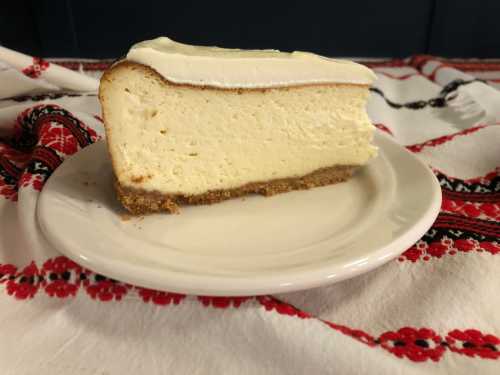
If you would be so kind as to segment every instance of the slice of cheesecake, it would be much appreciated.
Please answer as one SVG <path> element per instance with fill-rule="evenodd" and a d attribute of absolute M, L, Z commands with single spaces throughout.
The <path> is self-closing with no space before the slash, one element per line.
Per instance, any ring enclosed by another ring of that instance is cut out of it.
<path fill-rule="evenodd" d="M 163 37 L 137 44 L 131 48 L 126 58 L 114 64 L 102 77 L 99 94 L 106 131 L 108 147 L 114 171 L 118 198 L 126 209 L 135 214 L 160 211 L 175 212 L 181 204 L 208 204 L 251 193 L 267 195 L 331 184 L 347 180 L 355 168 L 363 165 L 376 154 L 376 148 L 371 144 L 374 130 L 365 111 L 368 89 L 375 76 L 368 68 L 349 61 L 335 60 L 304 52 L 285 53 L 273 50 L 249 51 L 184 45 Z"/>

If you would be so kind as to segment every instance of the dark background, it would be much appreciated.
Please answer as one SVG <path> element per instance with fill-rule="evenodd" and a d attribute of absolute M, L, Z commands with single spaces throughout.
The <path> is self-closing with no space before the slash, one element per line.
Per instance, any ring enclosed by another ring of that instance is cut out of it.
<path fill-rule="evenodd" d="M 404 57 L 416 54 L 430 54 L 448 57 L 500 57 L 500 0 L 415 0 L 337 1 L 333 0 L 315 1 L 306 0 L 296 1 L 256 1 L 234 0 L 230 2 L 211 0 L 158 1 L 148 0 L 99 1 L 93 0 L 0 0 L 0 44 L 29 54 L 43 56 L 114 58 L 124 54 L 132 43 L 162 35 L 184 43 L 245 48 L 273 48 L 285 50 L 305 50 L 331 56 L 364 57 Z"/>

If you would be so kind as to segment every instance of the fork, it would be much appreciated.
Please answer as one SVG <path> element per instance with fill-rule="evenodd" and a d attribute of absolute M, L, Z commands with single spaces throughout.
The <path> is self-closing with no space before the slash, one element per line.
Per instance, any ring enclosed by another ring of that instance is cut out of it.
<path fill-rule="evenodd" d="M 448 93 L 445 97 L 448 106 L 460 115 L 458 116 L 464 120 L 472 118 L 477 116 L 481 116 L 481 123 L 500 122 L 500 91 L 480 81 L 474 81 L 468 84 L 460 86 L 456 91 Z"/>

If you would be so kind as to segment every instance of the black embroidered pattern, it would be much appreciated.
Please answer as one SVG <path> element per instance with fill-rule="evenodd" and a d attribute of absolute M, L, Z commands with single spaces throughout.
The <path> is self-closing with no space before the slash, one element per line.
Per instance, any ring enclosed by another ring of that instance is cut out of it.
<path fill-rule="evenodd" d="M 30 186 L 37 191 L 41 191 L 43 184 L 55 169 L 61 164 L 65 157 L 96 141 L 98 137 L 94 130 L 88 127 L 70 113 L 56 105 L 40 105 L 27 109 L 18 116 L 12 136 L 0 139 L 2 143 L 2 155 L 0 155 L 0 196 L 13 201 L 17 200 L 18 189 Z"/>
<path fill-rule="evenodd" d="M 450 82 L 446 85 L 443 88 L 440 92 L 440 96 L 444 97 L 451 93 L 455 91 L 461 86 L 462 86 L 475 82 L 481 82 L 486 84 L 486 81 L 479 79 L 466 80 L 458 79 L 457 79 Z"/>
<path fill-rule="evenodd" d="M 427 107 L 436 108 L 443 108 L 447 106 L 447 101 L 445 98 L 448 94 L 458 89 L 460 86 L 469 84 L 473 82 L 478 81 L 484 82 L 484 81 L 477 79 L 466 81 L 458 79 L 453 81 L 448 84 L 442 89 L 437 97 L 426 100 L 421 100 L 404 103 L 398 103 L 391 100 L 386 97 L 383 91 L 379 88 L 374 87 L 370 88 L 370 91 L 379 95 L 380 95 L 391 108 L 398 109 L 404 108 L 414 110 L 419 110 Z M 452 100 L 453 98 L 449 99 Z"/>
<path fill-rule="evenodd" d="M 452 179 L 441 173 L 436 173 L 436 177 L 438 178 L 441 188 L 453 192 L 476 193 L 488 194 L 500 192 L 500 174 L 494 177 L 486 183 L 478 183 L 480 182 L 468 183 L 459 179 Z"/>
<path fill-rule="evenodd" d="M 436 175 L 440 183 L 444 199 L 459 201 L 464 201 L 474 203 L 497 204 L 500 200 L 500 174 L 493 176 L 489 180 L 485 179 L 481 182 L 477 181 L 472 182 L 468 182 L 458 179 L 452 179 L 442 174 L 438 173 Z M 489 208 L 493 212 L 494 208 Z M 486 206 L 478 206 L 478 208 L 482 207 Z"/>
<path fill-rule="evenodd" d="M 33 154 L 32 158 L 30 162 L 24 171 L 33 175 L 38 175 L 41 177 L 41 181 L 46 181 L 57 167 L 61 164 L 63 160 L 56 152 L 56 151 L 50 148 L 42 146 L 37 146 L 37 148 Z"/>
<path fill-rule="evenodd" d="M 49 99 L 52 100 L 59 99 L 63 97 L 80 97 L 85 96 L 94 97 L 98 95 L 94 94 L 83 94 L 68 92 L 55 92 L 51 93 L 48 93 L 30 96 L 28 95 L 23 95 L 7 98 L 3 100 L 11 100 L 17 102 L 36 101 L 40 101 Z"/>
<path fill-rule="evenodd" d="M 448 238 L 454 240 L 465 240 L 472 239 L 481 242 L 492 242 L 498 240 L 497 236 L 492 235 L 490 231 L 486 231 L 484 235 L 482 232 L 482 228 L 478 225 L 476 228 L 476 231 L 472 230 L 466 230 L 458 225 L 454 228 L 447 228 L 441 227 L 440 223 L 436 223 L 433 227 L 426 232 L 422 238 L 422 240 L 428 243 L 437 242 L 441 242 L 444 238 Z M 500 226 L 497 225 L 498 229 L 496 230 L 500 230 Z"/>
<path fill-rule="evenodd" d="M 22 171 L 11 162 L 4 157 L 0 155 L 0 175 L 3 179 L 4 183 L 8 185 L 15 186 Z"/>
<path fill-rule="evenodd" d="M 39 125 L 46 120 L 53 120 L 60 123 L 69 130 L 74 135 L 81 147 L 84 147 L 89 144 L 93 143 L 92 136 L 82 123 L 63 108 L 53 105 L 43 105 L 35 107 L 31 110 L 24 113 L 24 117 L 17 120 L 21 128 L 17 135 L 9 142 L 17 149 L 25 152 L 34 148 L 38 142 L 39 136 Z"/>
<path fill-rule="evenodd" d="M 496 240 L 500 238 L 500 222 L 480 219 L 475 217 L 469 217 L 452 213 L 440 213 L 433 226 L 435 228 L 462 229 L 466 231 L 475 232 L 493 240 Z"/>

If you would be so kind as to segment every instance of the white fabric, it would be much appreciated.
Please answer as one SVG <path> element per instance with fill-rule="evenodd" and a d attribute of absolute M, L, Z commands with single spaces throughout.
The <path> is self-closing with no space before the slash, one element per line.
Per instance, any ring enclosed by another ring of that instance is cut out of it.
<path fill-rule="evenodd" d="M 417 363 L 404 355 L 401 359 L 381 346 L 380 340 L 370 346 L 353 338 L 337 325 L 363 331 L 377 339 L 385 332 L 408 327 L 433 329 L 442 339 L 453 330 L 475 329 L 500 337 L 500 300 L 497 295 L 500 282 L 500 256 L 486 251 L 472 251 L 432 258 L 427 261 L 395 260 L 367 274 L 327 287 L 277 296 L 279 300 L 288 302 L 311 315 L 305 319 L 289 305 L 280 305 L 267 298 L 244 300 L 238 308 L 235 300 L 222 300 L 223 307 L 206 306 L 196 296 L 188 296 L 175 304 L 146 303 L 135 288 L 130 287 L 124 296 L 107 301 L 92 297 L 82 286 L 75 296 L 52 297 L 40 289 L 32 299 L 16 298 L 8 293 L 7 282 L 0 283 L 0 371 L 1 375 L 62 374 L 375 374 L 499 374 L 500 360 L 466 356 L 447 349 L 436 361 L 429 358 Z M 41 237 L 34 215 L 39 192 L 26 187 L 20 191 L 17 203 L 0 197 L 0 264 L 13 264 L 22 269 L 33 260 L 39 269 L 46 260 L 59 256 Z M 435 168 L 452 177 L 467 179 L 484 176 L 500 166 L 500 127 L 488 122 L 484 128 L 437 145 L 422 148 L 418 155 Z M 402 145 L 412 145 L 469 129 L 477 123 L 460 120 L 458 113 L 449 108 L 397 109 L 390 107 L 380 95 L 373 92 L 368 107 L 372 121 L 390 130 Z M 438 97 L 443 86 L 455 77 L 463 79 L 463 73 L 449 69 L 447 82 L 433 82 L 408 65 L 403 67 L 384 67 L 376 70 L 379 78 L 375 85 L 390 100 L 401 103 Z M 97 97 L 91 95 L 21 102 L 10 99 L 0 100 L 0 135 L 7 134 L 21 111 L 34 105 L 53 103 L 65 108 L 102 136 L 102 125 L 94 116 L 100 113 Z M 37 84 L 27 85 L 24 76 L 9 68 L 0 71 L 0 99 L 23 94 L 43 87 Z M 75 88 L 75 71 L 63 77 L 59 68 L 44 78 L 52 85 L 62 88 Z M 414 76 L 402 79 L 391 78 L 410 74 Z M 61 84 L 68 76 L 72 83 Z M 84 77 L 80 82 L 92 82 Z"/>
<path fill-rule="evenodd" d="M 77 91 L 96 91 L 98 87 L 98 81 L 95 79 L 54 64 L 51 68 L 41 72 L 40 78 L 32 80 L 33 89 L 40 86 L 54 89 L 67 89 Z M 0 46 L 0 60 L 5 65 L 9 65 L 20 72 L 25 68 L 33 64 L 33 58 L 13 50 Z M 9 69 L 4 70 L 0 70 L 0 79 L 2 83 L 0 91 L 0 99 L 17 95 L 26 92 L 26 87 L 21 88 L 12 84 L 10 75 L 13 72 Z M 9 80 L 4 86 L 3 81 L 9 79 Z M 20 87 L 22 80 L 18 79 Z"/>

